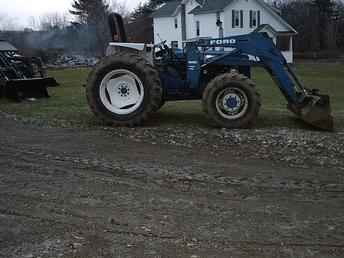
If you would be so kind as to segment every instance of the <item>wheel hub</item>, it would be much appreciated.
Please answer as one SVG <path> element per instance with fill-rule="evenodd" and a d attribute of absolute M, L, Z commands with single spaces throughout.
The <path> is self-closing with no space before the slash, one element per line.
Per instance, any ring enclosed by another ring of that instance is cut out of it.
<path fill-rule="evenodd" d="M 128 97 L 130 94 L 130 87 L 125 83 L 123 83 L 119 85 L 118 90 L 118 94 L 122 96 L 120 97 Z"/>
<path fill-rule="evenodd" d="M 229 94 L 224 97 L 223 102 L 224 102 L 223 105 L 226 109 L 230 111 L 234 111 L 241 107 L 242 102 L 239 95 L 233 94 Z"/>
<path fill-rule="evenodd" d="M 232 120 L 240 118 L 245 115 L 246 112 L 248 108 L 248 99 L 246 93 L 239 88 L 234 87 L 232 88 L 227 88 L 223 90 L 218 94 L 216 103 L 216 107 L 220 115 L 225 118 L 228 119 Z"/>
<path fill-rule="evenodd" d="M 144 96 L 144 91 L 143 84 L 141 80 L 137 75 L 132 72 L 124 69 L 120 69 L 109 72 L 104 78 L 101 84 L 100 91 L 100 97 L 103 104 L 108 110 L 116 114 L 121 115 L 126 115 L 131 113 L 135 111 L 140 107 L 143 102 Z"/>

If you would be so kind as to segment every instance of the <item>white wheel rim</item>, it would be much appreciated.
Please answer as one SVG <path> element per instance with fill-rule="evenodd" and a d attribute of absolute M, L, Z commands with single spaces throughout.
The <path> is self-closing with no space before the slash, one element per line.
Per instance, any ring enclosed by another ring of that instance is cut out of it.
<path fill-rule="evenodd" d="M 244 116 L 246 113 L 249 107 L 248 98 L 245 92 L 239 88 L 234 87 L 232 88 L 227 88 L 221 91 L 218 95 L 216 101 L 216 108 L 218 112 L 223 118 L 231 120 L 235 120 L 240 118 Z"/>
<path fill-rule="evenodd" d="M 118 69 L 110 72 L 105 76 L 101 83 L 100 90 L 100 98 L 103 105 L 110 111 L 116 114 L 121 115 L 126 115 L 130 114 L 134 112 L 140 107 L 143 102 L 144 98 L 144 89 L 143 84 L 139 77 L 131 71 L 123 69 Z"/>

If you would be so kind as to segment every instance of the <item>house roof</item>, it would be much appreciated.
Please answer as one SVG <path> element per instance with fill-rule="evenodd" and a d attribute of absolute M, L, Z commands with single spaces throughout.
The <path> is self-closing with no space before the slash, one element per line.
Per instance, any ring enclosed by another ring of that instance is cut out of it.
<path fill-rule="evenodd" d="M 0 51 L 18 51 L 17 48 L 16 49 L 13 45 L 6 41 L 0 40 Z"/>
<path fill-rule="evenodd" d="M 220 12 L 224 10 L 227 6 L 231 4 L 234 0 L 196 0 L 200 5 L 195 8 L 188 13 L 191 14 L 197 15 L 211 13 Z M 169 17 L 174 16 L 178 9 L 181 3 L 181 0 L 177 0 L 168 2 L 152 14 L 152 18 L 163 17 Z M 259 4 L 273 16 L 282 24 L 286 27 L 289 33 L 297 34 L 297 31 L 281 17 L 278 9 L 269 5 L 263 0 L 256 0 Z"/>
<path fill-rule="evenodd" d="M 188 13 L 192 14 L 196 14 L 195 15 L 199 14 L 216 12 L 221 11 L 233 1 L 233 0 L 207 0 L 203 1 L 203 3 L 204 4 L 195 8 Z"/>
<path fill-rule="evenodd" d="M 270 31 L 275 35 L 279 36 L 280 35 L 293 35 L 296 33 L 293 31 L 277 31 L 269 24 L 262 24 L 258 26 L 254 31 L 255 32 L 260 32 L 265 29 Z"/>
<path fill-rule="evenodd" d="M 256 0 L 257 2 L 263 6 L 263 8 L 264 8 L 281 23 L 287 27 L 289 31 L 293 33 L 293 34 L 297 34 L 297 33 L 296 29 L 295 29 L 281 17 L 279 12 L 276 12 L 276 8 L 271 6 L 268 4 L 263 1 L 265 0 Z"/>
<path fill-rule="evenodd" d="M 232 0 L 205 0 L 203 5 L 196 7 L 188 13 L 196 15 L 209 13 L 220 12 L 222 11 L 229 5 L 234 1 Z M 277 8 L 273 7 L 268 4 L 263 0 L 255 0 L 265 9 L 281 23 L 292 33 L 297 34 L 297 31 L 280 16 L 280 12 Z"/>
<path fill-rule="evenodd" d="M 202 6 L 199 6 L 190 11 L 189 13 L 195 14 L 210 13 L 218 11 L 223 11 L 227 6 L 233 2 L 233 0 L 197 0 L 197 2 Z M 278 8 L 271 6 L 264 2 L 264 0 L 256 0 L 261 4 L 267 6 L 270 10 L 278 14 L 280 14 L 280 10 Z"/>
<path fill-rule="evenodd" d="M 173 16 L 173 15 L 179 6 L 181 2 L 180 0 L 176 0 L 174 1 L 170 1 L 165 4 L 154 12 L 152 15 L 153 18 L 162 17 L 169 17 Z"/>

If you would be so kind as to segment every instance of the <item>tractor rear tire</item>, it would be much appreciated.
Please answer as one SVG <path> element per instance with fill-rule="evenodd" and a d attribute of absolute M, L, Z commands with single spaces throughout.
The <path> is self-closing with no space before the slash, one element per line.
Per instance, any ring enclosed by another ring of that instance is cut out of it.
<path fill-rule="evenodd" d="M 87 81 L 86 94 L 89 105 L 94 114 L 104 122 L 109 125 L 134 127 L 140 125 L 149 118 L 151 114 L 157 110 L 162 100 L 162 88 L 160 79 L 157 70 L 142 57 L 133 53 L 121 52 L 117 54 L 110 56 L 104 58 L 90 74 Z"/>
<path fill-rule="evenodd" d="M 217 76 L 207 86 L 203 94 L 203 109 L 210 119 L 212 119 L 219 127 L 232 129 L 239 128 L 249 128 L 253 126 L 257 119 L 261 104 L 260 95 L 255 89 L 255 83 L 245 76 L 236 72 L 232 72 Z"/>

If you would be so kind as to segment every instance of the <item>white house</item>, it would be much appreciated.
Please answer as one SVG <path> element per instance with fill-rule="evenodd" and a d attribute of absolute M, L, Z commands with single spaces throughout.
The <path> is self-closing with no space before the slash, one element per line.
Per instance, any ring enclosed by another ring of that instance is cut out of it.
<path fill-rule="evenodd" d="M 188 39 L 200 37 L 211 37 L 216 38 L 246 34 L 251 32 L 258 28 L 267 32 L 273 39 L 277 46 L 282 52 L 289 63 L 293 63 L 293 37 L 297 34 L 296 30 L 281 17 L 278 9 L 270 6 L 262 0 L 177 0 L 166 3 L 153 14 L 154 28 L 154 39 L 156 43 L 166 39 L 168 44 L 173 47 L 182 47 L 182 42 Z"/>

